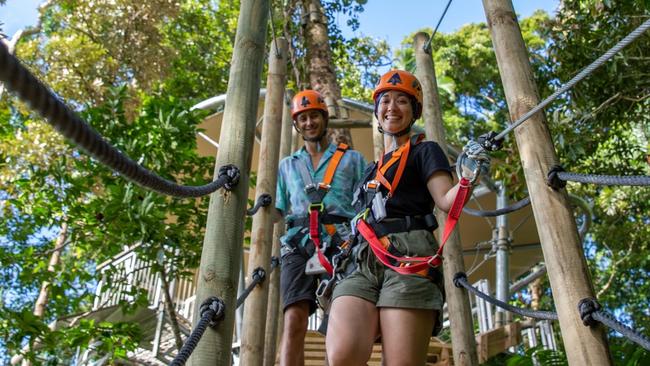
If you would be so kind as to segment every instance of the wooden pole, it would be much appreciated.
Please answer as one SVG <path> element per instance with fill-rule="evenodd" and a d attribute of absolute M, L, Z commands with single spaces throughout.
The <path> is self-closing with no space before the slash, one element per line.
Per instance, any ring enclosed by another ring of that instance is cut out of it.
<path fill-rule="evenodd" d="M 546 176 L 552 166 L 558 162 L 544 115 L 541 111 L 514 131 L 546 264 L 569 364 L 574 365 L 611 365 L 611 359 L 603 327 L 587 327 L 582 324 L 577 305 L 582 298 L 595 297 L 573 214 L 570 207 L 566 190 L 555 190 L 546 185 Z M 538 104 L 540 99 L 538 95 L 526 49 L 512 4 L 510 0 L 483 0 L 484 7 L 494 46 L 511 119 L 515 120 Z"/>
<path fill-rule="evenodd" d="M 337 82 L 336 74 L 329 42 L 328 23 L 321 0 L 305 0 L 303 4 L 303 17 L 302 21 L 304 32 L 304 39 L 306 51 L 305 55 L 311 87 L 323 95 L 328 108 L 330 119 L 345 117 L 345 112 L 341 107 L 342 103 L 341 89 Z M 348 128 L 330 129 L 328 137 L 334 143 L 343 142 L 352 147 L 352 138 Z"/>
<path fill-rule="evenodd" d="M 248 185 L 261 76 L 269 9 L 269 0 L 241 0 L 240 9 L 227 90 L 227 102 L 224 112 L 222 130 L 219 141 L 220 148 L 216 158 L 215 176 L 220 166 L 227 164 L 233 164 L 241 170 L 241 180 L 232 192 L 218 191 L 211 195 L 205 235 L 197 284 L 196 301 L 193 324 L 198 324 L 200 313 L 200 305 L 210 296 L 217 296 L 225 302 L 225 317 L 218 325 L 215 330 L 209 329 L 205 332 L 190 358 L 191 364 L 195 366 L 230 366 L 238 274 L 240 269 L 243 238 L 244 215 L 247 208 Z"/>
<path fill-rule="evenodd" d="M 454 364 L 459 366 L 468 365 L 478 365 L 478 358 L 469 298 L 465 290 L 457 288 L 453 283 L 454 273 L 465 271 L 458 228 L 457 226 L 445 245 L 443 268 L 452 340 Z M 423 94 L 423 119 L 425 124 L 426 138 L 438 143 L 446 154 L 447 143 L 444 129 L 432 55 L 424 51 L 424 46 L 430 37 L 425 33 L 420 32 L 415 35 L 414 46 L 416 61 L 416 75 L 422 84 Z M 437 210 L 436 215 L 440 228 L 444 227 L 447 216 L 444 212 Z"/>
<path fill-rule="evenodd" d="M 275 202 L 280 136 L 283 122 L 282 117 L 284 102 L 284 93 L 286 81 L 287 43 L 284 37 L 271 42 L 269 56 L 269 70 L 267 80 L 267 92 L 264 107 L 264 118 L 262 128 L 261 141 L 256 190 L 258 196 L 265 193 L 270 194 Z M 263 281 L 253 289 L 244 304 L 244 311 L 245 317 L 242 331 L 241 354 L 241 365 L 261 365 L 263 361 L 265 332 L 261 331 L 265 329 L 268 298 L 268 281 Z M 249 275 L 256 268 L 261 267 L 266 271 L 267 279 L 270 271 L 270 260 L 272 249 L 273 218 L 275 209 L 273 205 L 261 208 L 253 217 L 251 245 L 248 266 Z"/>
<path fill-rule="evenodd" d="M 278 332 L 281 328 L 279 322 L 282 318 L 277 315 L 280 313 L 280 275 L 281 269 L 279 266 L 271 275 L 269 279 L 269 289 L 266 326 L 265 334 L 264 359 L 264 366 L 274 366 L 276 357 L 278 340 L 279 339 Z M 285 102 L 283 107 L 282 124 L 280 144 L 279 160 L 291 154 L 292 136 L 293 127 L 289 102 L 293 94 L 287 91 L 285 95 Z M 285 232 L 285 223 L 282 218 L 274 224 L 273 237 L 273 255 L 280 259 L 280 238 Z"/>

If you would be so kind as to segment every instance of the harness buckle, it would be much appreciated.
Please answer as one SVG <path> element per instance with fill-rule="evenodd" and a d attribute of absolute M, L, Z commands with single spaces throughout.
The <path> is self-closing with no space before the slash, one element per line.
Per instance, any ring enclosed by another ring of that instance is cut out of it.
<path fill-rule="evenodd" d="M 428 266 L 432 268 L 436 268 L 440 266 L 440 264 L 435 265 L 432 263 L 436 258 L 440 258 L 441 261 L 445 258 L 443 257 L 437 253 L 431 257 L 427 262 Z"/>
<path fill-rule="evenodd" d="M 321 189 L 325 191 L 329 191 L 331 189 L 331 185 L 330 184 L 326 184 L 320 183 L 318 185 L 318 189 Z"/>
<path fill-rule="evenodd" d="M 323 212 L 324 210 L 324 205 L 322 202 L 319 202 L 315 203 L 311 203 L 308 207 L 308 209 L 311 213 L 311 211 L 316 210 L 319 212 Z"/>
<path fill-rule="evenodd" d="M 366 209 L 362 211 L 351 219 L 350 223 L 351 225 L 351 230 L 352 236 L 356 236 L 358 234 L 357 227 L 359 220 L 366 220 L 371 209 L 367 208 Z"/>

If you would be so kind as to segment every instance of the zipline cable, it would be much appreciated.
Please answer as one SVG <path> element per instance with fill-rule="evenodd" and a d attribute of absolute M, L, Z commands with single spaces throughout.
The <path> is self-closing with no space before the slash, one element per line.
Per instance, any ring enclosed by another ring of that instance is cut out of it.
<path fill-rule="evenodd" d="M 473 216 L 482 217 L 490 217 L 499 216 L 513 212 L 525 207 L 530 204 L 530 197 L 525 197 L 525 198 L 509 206 L 502 208 L 494 210 L 477 210 L 465 207 L 463 208 L 463 212 Z"/>
<path fill-rule="evenodd" d="M 0 79 L 10 91 L 15 92 L 21 99 L 27 103 L 63 135 L 82 148 L 90 155 L 106 166 L 143 187 L 167 195 L 179 197 L 200 197 L 211 193 L 222 187 L 230 190 L 238 183 L 240 172 L 233 164 L 220 167 L 217 179 L 208 184 L 200 186 L 183 186 L 161 177 L 138 164 L 108 142 L 97 132 L 70 109 L 41 82 L 26 69 L 16 57 L 10 54 L 6 46 L 0 42 Z"/>
<path fill-rule="evenodd" d="M 610 59 L 646 31 L 650 26 L 650 18 L 631 32 L 614 46 L 607 51 L 600 57 L 582 70 L 568 82 L 528 112 L 522 116 L 497 135 L 485 141 L 484 146 L 487 150 L 493 150 L 498 149 L 498 145 L 497 141 L 502 140 L 507 134 L 526 121 L 536 113 L 543 109 L 560 95 L 572 88 L 572 87 Z"/>
<path fill-rule="evenodd" d="M 449 9 L 450 5 L 453 0 L 449 0 L 441 16 L 438 21 L 436 26 L 431 36 L 427 42 L 424 46 L 423 49 L 426 53 L 430 53 L 431 49 L 431 43 L 433 39 L 436 34 L 439 27 L 446 14 L 448 9 Z"/>

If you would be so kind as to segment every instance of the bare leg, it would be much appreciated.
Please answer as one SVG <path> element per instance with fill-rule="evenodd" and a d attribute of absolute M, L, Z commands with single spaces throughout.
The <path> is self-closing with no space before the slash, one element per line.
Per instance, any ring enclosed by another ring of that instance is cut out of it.
<path fill-rule="evenodd" d="M 327 354 L 330 366 L 365 366 L 371 354 L 373 344 L 379 329 L 379 315 L 378 310 L 374 304 L 366 300 L 351 296 L 342 296 L 335 299 L 331 307 L 326 342 Z"/>
<path fill-rule="evenodd" d="M 281 366 L 304 366 L 304 342 L 306 334 L 310 307 L 308 301 L 302 301 L 289 306 L 284 313 L 284 320 L 283 335 L 281 344 L 280 361 Z"/>
<path fill-rule="evenodd" d="M 426 364 L 426 359 L 429 341 L 437 312 L 430 310 L 426 310 L 395 308 L 379 308 L 382 335 L 383 359 L 383 364 L 393 366 L 421 366 Z"/>

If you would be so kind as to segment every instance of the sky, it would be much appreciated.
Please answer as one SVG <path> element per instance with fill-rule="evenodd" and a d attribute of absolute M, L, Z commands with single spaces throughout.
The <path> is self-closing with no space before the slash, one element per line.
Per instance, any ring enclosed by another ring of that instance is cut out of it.
<path fill-rule="evenodd" d="M 416 30 L 426 27 L 434 28 L 446 5 L 448 0 L 368 0 L 363 12 L 359 18 L 361 26 L 355 34 L 369 36 L 379 39 L 387 40 L 393 50 L 397 47 L 403 38 Z M 10 37 L 18 30 L 26 26 L 35 24 L 38 16 L 37 7 L 45 0 L 7 0 L 5 6 L 0 6 L 0 22 L 5 23 L 2 27 L 4 33 Z M 446 33 L 455 31 L 465 24 L 486 21 L 481 0 L 454 0 L 451 4 L 447 13 L 439 28 L 440 32 Z M 560 0 L 513 0 L 513 5 L 519 17 L 527 17 L 537 9 L 542 9 L 553 15 Z M 343 35 L 348 36 L 354 34 L 348 29 Z M 339 21 L 343 27 L 345 22 L 342 17 Z"/>

